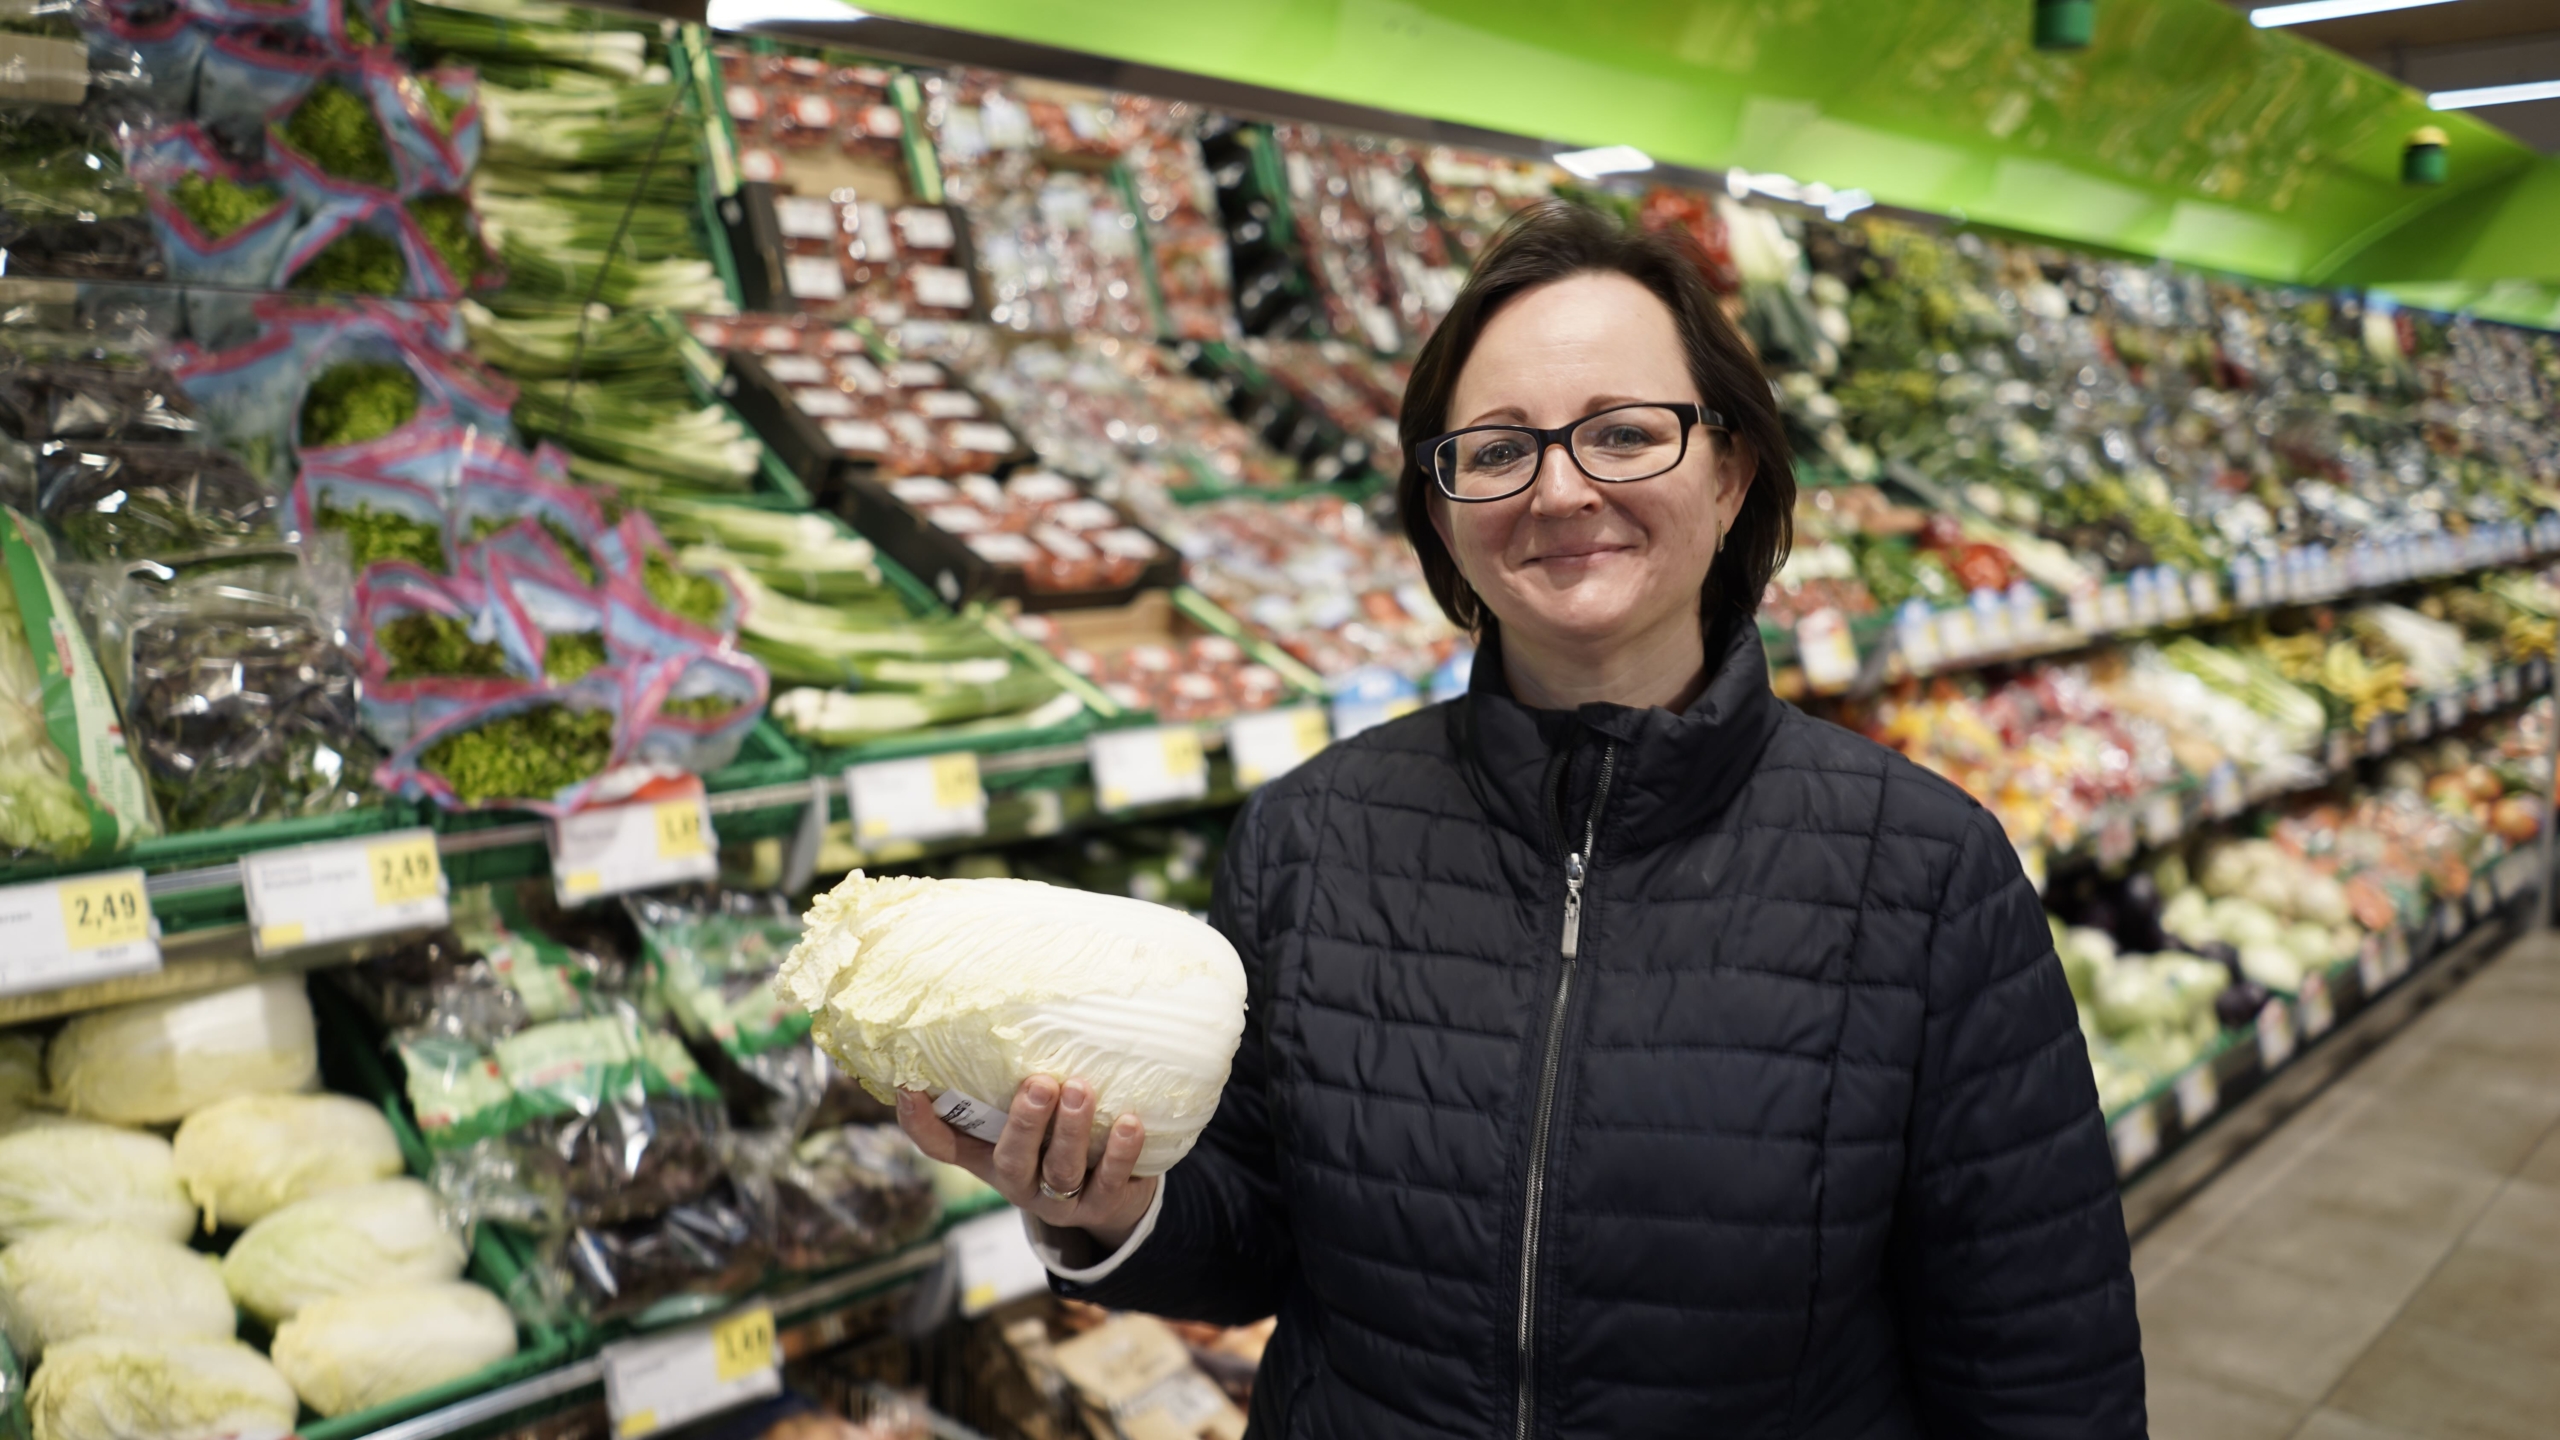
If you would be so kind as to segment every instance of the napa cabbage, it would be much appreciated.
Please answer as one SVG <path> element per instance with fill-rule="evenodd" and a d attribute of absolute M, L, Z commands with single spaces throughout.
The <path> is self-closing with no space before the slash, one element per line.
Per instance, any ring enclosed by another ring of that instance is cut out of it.
<path fill-rule="evenodd" d="M 195 1212 L 178 1181 L 169 1143 L 156 1136 L 85 1121 L 47 1117 L 29 1120 L 0 1136 L 0 1243 L 14 1243 L 47 1228 L 63 1225 L 113 1223 L 172 1241 L 182 1240 L 193 1227 Z"/>
<path fill-rule="evenodd" d="M 467 1259 L 461 1239 L 449 1226 L 431 1189 L 414 1179 L 394 1179 L 328 1191 L 288 1204 L 246 1229 L 221 1262 L 226 1286 L 242 1308 L 272 1324 L 288 1319 L 313 1302 L 358 1290 L 450 1280 L 459 1277 Z"/>
<path fill-rule="evenodd" d="M 317 1057 L 314 1019 L 300 976 L 282 976 L 207 994 L 144 1002 L 75 1016 L 55 1037 L 46 1057 L 55 1101 L 72 1113 L 132 1125 L 172 1123 L 215 1101 L 241 1094 L 311 1090 L 317 1084 Z"/>
<path fill-rule="evenodd" d="M 516 1354 L 517 1340 L 515 1321 L 505 1304 L 487 1289 L 463 1281 L 350 1292 L 316 1301 L 277 1328 L 271 1350 L 273 1362 L 306 1404 L 322 1415 L 333 1417 L 377 1406 L 457 1379 Z"/>
<path fill-rule="evenodd" d="M 326 1191 L 398 1176 L 405 1166 L 396 1138 L 379 1108 L 343 1095 L 239 1095 L 193 1112 L 177 1130 L 173 1144 L 177 1176 L 203 1213 L 206 1227 L 251 1225 L 293 1201 Z"/>
<path fill-rule="evenodd" d="M 233 1337 L 237 1317 L 215 1259 L 166 1238 L 118 1225 L 75 1225 L 47 1229 L 0 1250 L 0 1329 L 22 1359 L 35 1360 L 50 1346 L 98 1333 L 147 1338 L 223 1340 Z"/>
<path fill-rule="evenodd" d="M 294 1431 L 298 1411 L 293 1390 L 266 1359 L 238 1341 L 196 1341 L 91 1335 L 52 1347 L 30 1381 L 27 1397 L 36 1440 L 280 1440 Z"/>

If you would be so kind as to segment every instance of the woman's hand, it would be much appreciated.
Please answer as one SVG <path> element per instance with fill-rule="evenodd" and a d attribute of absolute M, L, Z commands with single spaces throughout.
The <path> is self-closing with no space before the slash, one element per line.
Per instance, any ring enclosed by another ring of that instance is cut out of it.
<path fill-rule="evenodd" d="M 1111 1129 L 1098 1165 L 1086 1167 L 1096 1110 L 1093 1089 L 1082 1080 L 1032 1076 L 1016 1090 L 1000 1140 L 992 1144 L 955 1130 L 934 1113 L 929 1098 L 920 1092 L 900 1090 L 896 1107 L 901 1128 L 929 1158 L 969 1170 L 1010 1202 L 1049 1226 L 1087 1231 L 1107 1255 L 1124 1244 L 1150 1206 L 1158 1177 L 1134 1178 L 1131 1172 L 1144 1141 L 1143 1125 L 1134 1114 L 1122 1114 Z"/>

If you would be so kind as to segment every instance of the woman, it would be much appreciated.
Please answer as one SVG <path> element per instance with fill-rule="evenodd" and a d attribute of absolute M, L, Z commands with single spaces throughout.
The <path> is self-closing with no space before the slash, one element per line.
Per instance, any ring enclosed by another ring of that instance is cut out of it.
<path fill-rule="evenodd" d="M 927 1153 L 968 1166 L 1025 1210 L 1062 1294 L 1224 1324 L 1280 1315 L 1253 1397 L 1254 1433 L 1277 1436 L 2025 1436 L 2104 1440 L 2145 1434 L 2143 1380 L 2126 1237 L 2086 1053 L 2039 904 L 1997 822 L 1952 784 L 1773 698 L 1753 610 L 1789 542 L 1793 482 L 1771 388 L 1713 303 L 1689 250 L 1557 202 L 1525 211 L 1493 245 L 1417 361 L 1403 413 L 1403 518 L 1440 605 L 1482 642 L 1468 695 L 1338 744 L 1254 797 L 1234 833 L 1212 917 L 1248 966 L 1248 1029 L 1215 1121 L 1192 1156 L 1158 1180 L 1132 1180 L 1138 1123 L 1120 1116 L 1090 1174 L 1091 1091 L 1070 1076 L 1027 1081 L 995 1146 L 957 1135 L 909 1096 L 900 1118 Z"/>

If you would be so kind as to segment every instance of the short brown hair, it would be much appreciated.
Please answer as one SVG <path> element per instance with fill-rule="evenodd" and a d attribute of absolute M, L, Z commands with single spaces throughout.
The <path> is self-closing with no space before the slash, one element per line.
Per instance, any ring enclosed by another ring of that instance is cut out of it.
<path fill-rule="evenodd" d="M 1706 407 L 1724 414 L 1731 436 L 1755 465 L 1746 499 L 1702 588 L 1699 611 L 1711 655 L 1729 623 L 1751 623 L 1765 589 L 1791 549 L 1795 482 L 1775 393 L 1751 350 L 1726 319 L 1704 279 L 1705 256 L 1685 233 L 1633 230 L 1589 207 L 1551 198 L 1518 211 L 1487 247 L 1447 314 L 1419 352 L 1403 401 L 1399 424 L 1402 453 L 1397 491 L 1401 520 L 1434 597 L 1454 624 L 1489 638 L 1496 620 L 1460 573 L 1427 511 L 1437 487 L 1412 454 L 1417 444 L 1447 431 L 1447 412 L 1461 371 L 1490 319 L 1514 296 L 1541 285 L 1587 272 L 1621 273 L 1645 286 L 1670 309 L 1697 390 Z"/>

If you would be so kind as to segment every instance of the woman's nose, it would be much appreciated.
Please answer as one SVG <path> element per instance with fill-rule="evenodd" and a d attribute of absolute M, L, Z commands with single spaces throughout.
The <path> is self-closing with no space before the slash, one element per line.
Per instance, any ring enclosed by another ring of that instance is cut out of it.
<path fill-rule="evenodd" d="M 1596 484 L 1582 471 L 1562 444 L 1550 444 L 1542 453 L 1538 472 L 1530 491 L 1532 513 L 1546 517 L 1566 516 L 1598 506 L 1600 497 Z"/>

